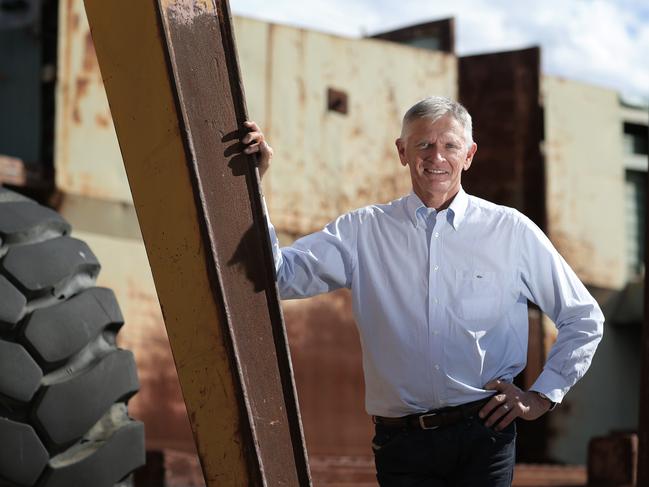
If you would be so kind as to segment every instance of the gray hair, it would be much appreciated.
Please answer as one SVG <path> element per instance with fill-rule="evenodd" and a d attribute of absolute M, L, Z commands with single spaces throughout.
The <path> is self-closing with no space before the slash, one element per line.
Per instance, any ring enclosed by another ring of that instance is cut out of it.
<path fill-rule="evenodd" d="M 434 122 L 447 115 L 451 115 L 464 129 L 465 139 L 468 148 L 473 144 L 472 129 L 472 118 L 464 106 L 446 97 L 436 96 L 431 96 L 421 100 L 411 107 L 405 114 L 403 118 L 401 134 L 401 138 L 405 137 L 406 127 L 409 123 L 417 119 L 423 118 L 427 118 Z"/>

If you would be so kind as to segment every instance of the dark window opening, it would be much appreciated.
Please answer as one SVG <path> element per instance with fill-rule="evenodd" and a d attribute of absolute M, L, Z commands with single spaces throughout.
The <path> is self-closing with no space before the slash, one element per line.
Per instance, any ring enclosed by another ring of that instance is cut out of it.
<path fill-rule="evenodd" d="M 624 135 L 625 153 L 630 154 L 645 155 L 649 154 L 648 131 L 648 127 L 645 125 L 624 122 Z"/>

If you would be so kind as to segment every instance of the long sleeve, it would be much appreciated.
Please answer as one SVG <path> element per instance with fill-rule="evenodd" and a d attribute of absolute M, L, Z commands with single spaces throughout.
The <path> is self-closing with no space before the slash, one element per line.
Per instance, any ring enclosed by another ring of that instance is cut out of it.
<path fill-rule="evenodd" d="M 520 251 L 521 261 L 521 276 L 527 298 L 538 305 L 542 311 L 552 319 L 558 330 L 558 336 L 550 352 L 542 372 L 530 389 L 543 393 L 555 402 L 560 402 L 568 391 L 585 373 L 589 367 L 598 344 L 602 337 L 604 317 L 597 303 L 573 271 L 553 246 L 547 237 L 528 219 L 523 217 L 521 227 Z"/>
<path fill-rule="evenodd" d="M 353 223 L 353 214 L 347 214 L 341 216 L 326 226 L 322 230 L 298 239 L 292 246 L 280 248 L 274 227 L 268 219 L 268 225 L 271 241 L 278 285 L 281 297 L 285 299 L 307 297 L 331 291 L 339 288 L 351 286 L 352 274 L 355 263 L 355 231 Z"/>

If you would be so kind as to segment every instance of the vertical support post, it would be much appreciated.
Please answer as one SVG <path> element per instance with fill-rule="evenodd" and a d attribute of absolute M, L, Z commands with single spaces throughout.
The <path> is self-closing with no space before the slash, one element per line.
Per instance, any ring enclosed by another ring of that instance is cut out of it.
<path fill-rule="evenodd" d="M 641 371 L 640 375 L 641 379 L 639 405 L 639 425 L 638 438 L 639 442 L 638 453 L 638 466 L 637 485 L 642 486 L 649 485 L 649 314 L 647 311 L 647 303 L 649 303 L 649 286 L 645 270 L 644 305 L 644 317 L 641 347 Z M 649 238 L 645 238 L 645 264 L 649 255 Z M 645 234 L 649 236 L 649 218 L 645 222 Z M 647 199 L 645 205 L 649 210 L 649 199 Z M 648 178 L 648 188 L 649 186 L 649 176 Z"/>
<path fill-rule="evenodd" d="M 310 486 L 310 478 L 285 331 L 276 285 L 257 172 L 251 157 L 239 154 L 238 140 L 246 112 L 227 0 L 85 0 L 90 27 L 135 205 L 207 486 L 237 485 Z"/>

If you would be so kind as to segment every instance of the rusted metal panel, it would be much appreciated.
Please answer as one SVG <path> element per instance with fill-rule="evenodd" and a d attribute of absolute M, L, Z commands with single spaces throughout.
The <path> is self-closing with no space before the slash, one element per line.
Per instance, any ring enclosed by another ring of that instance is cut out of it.
<path fill-rule="evenodd" d="M 638 470 L 637 474 L 638 484 L 642 486 L 649 485 L 649 313 L 645 312 L 640 348 L 641 352 L 641 363 L 639 409 L 638 448 Z M 649 288 L 645 270 L 644 301 L 646 310 L 649 302 Z M 645 239 L 645 263 L 649 252 L 649 239 Z M 645 222 L 646 234 L 649 235 L 649 218 Z M 645 203 L 649 210 L 649 199 Z"/>
<path fill-rule="evenodd" d="M 614 433 L 604 437 L 593 438 L 589 443 L 588 458 L 588 487 L 634 487 L 645 484 L 637 484 L 638 452 L 638 436 L 633 433 Z"/>
<path fill-rule="evenodd" d="M 413 47 L 419 47 L 441 51 L 453 54 L 455 53 L 455 18 L 448 18 L 435 21 L 422 23 L 372 35 L 371 37 L 409 45 Z"/>
<path fill-rule="evenodd" d="M 545 116 L 546 195 L 548 218 L 548 234 L 557 248 L 583 281 L 588 285 L 611 289 L 621 289 L 626 283 L 626 274 L 623 153 L 622 138 L 622 121 L 620 117 L 618 96 L 615 91 L 554 77 L 544 76 L 542 86 Z"/>
<path fill-rule="evenodd" d="M 301 407 L 307 447 L 310 455 L 366 455 L 370 450 L 371 439 L 373 435 L 373 425 L 364 408 L 364 387 L 360 341 L 352 312 L 351 293 L 347 290 L 339 290 L 332 293 L 304 300 L 287 301 L 283 303 Z"/>
<path fill-rule="evenodd" d="M 532 48 L 517 51 L 462 57 L 459 62 L 459 82 L 460 100 L 472 115 L 474 123 L 474 138 L 478 145 L 478 151 L 471 168 L 463 177 L 463 183 L 469 192 L 497 203 L 517 208 L 523 212 L 542 228 L 545 228 L 544 160 L 541 151 L 543 136 L 543 113 L 539 101 L 540 65 L 540 48 Z"/>
<path fill-rule="evenodd" d="M 232 146 L 246 115 L 226 2 L 162 0 L 158 3 L 106 2 L 87 0 L 86 4 L 116 127 L 155 281 L 207 485 L 309 485 L 309 478 L 287 346 L 273 274 L 272 259 L 253 159 L 237 155 Z M 120 23 L 120 35 L 115 35 L 113 26 Z"/>
<path fill-rule="evenodd" d="M 399 135 L 402 115 L 409 106 L 431 93 L 453 97 L 457 95 L 456 58 L 448 54 L 412 48 L 385 41 L 370 39 L 353 40 L 310 31 L 275 25 L 271 25 L 268 32 L 269 93 L 266 97 L 266 133 L 275 151 L 273 168 L 264 179 L 270 213 L 276 226 L 289 233 L 306 234 L 318 229 L 340 213 L 371 203 L 389 201 L 410 191 L 411 183 L 407 169 L 400 165 L 394 142 Z M 348 94 L 348 113 L 344 115 L 327 110 L 327 93 L 331 86 Z"/>
<path fill-rule="evenodd" d="M 263 127 L 277 153 L 273 171 L 263 180 L 267 201 L 276 226 L 292 233 L 304 234 L 320 227 L 339 213 L 371 202 L 391 200 L 410 190 L 409 176 L 399 164 L 393 141 L 399 135 L 401 114 L 416 101 L 429 94 L 457 97 L 456 57 L 442 52 L 432 52 L 372 39 L 349 39 L 243 18 L 235 18 L 234 24 L 240 40 L 241 67 L 247 92 L 251 117 Z M 56 186 L 64 192 L 130 203 L 131 198 L 85 15 L 81 0 L 61 0 L 60 18 L 56 142 Z M 348 116 L 325 111 L 329 87 L 347 92 L 350 101 Z M 323 181 L 344 180 L 343 185 Z M 399 64 L 399 71 L 389 68 Z"/>
<path fill-rule="evenodd" d="M 122 162 L 111 116 L 82 0 L 59 0 L 59 46 L 57 71 L 55 141 L 55 175 L 57 188 L 64 192 L 115 201 L 132 202 L 128 182 Z"/>

